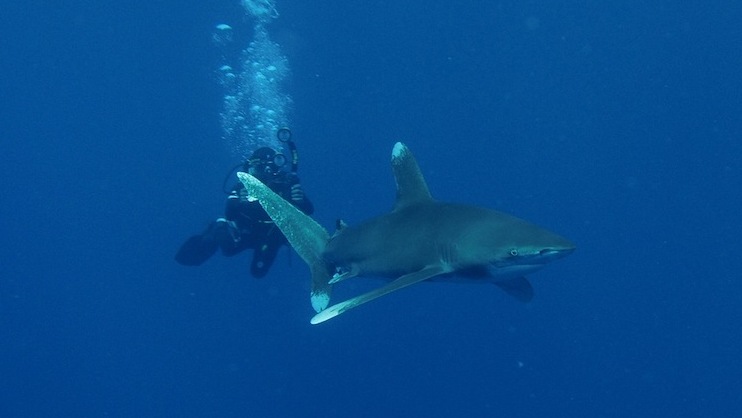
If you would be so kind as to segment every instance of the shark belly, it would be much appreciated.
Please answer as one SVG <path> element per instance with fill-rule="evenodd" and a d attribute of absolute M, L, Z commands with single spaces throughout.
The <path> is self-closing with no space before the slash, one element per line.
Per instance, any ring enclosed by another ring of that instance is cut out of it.
<path fill-rule="evenodd" d="M 408 211 L 398 211 L 390 214 L 374 218 L 356 227 L 348 227 L 328 242 L 323 257 L 330 264 L 336 267 L 357 271 L 359 275 L 368 275 L 392 278 L 420 270 L 426 267 L 445 264 L 452 269 L 456 269 L 455 260 L 452 260 L 449 240 L 446 232 L 439 229 L 429 228 L 424 219 Z"/>

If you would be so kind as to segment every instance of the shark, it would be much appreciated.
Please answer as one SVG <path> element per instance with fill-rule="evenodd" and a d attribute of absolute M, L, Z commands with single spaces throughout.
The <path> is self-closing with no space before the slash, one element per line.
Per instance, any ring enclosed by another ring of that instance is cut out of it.
<path fill-rule="evenodd" d="M 407 146 L 398 141 L 393 147 L 391 161 L 396 187 L 396 199 L 392 211 L 351 226 L 339 221 L 336 232 L 332 235 L 308 215 L 304 214 L 248 173 L 238 172 L 238 178 L 244 184 L 251 199 L 258 200 L 292 246 L 309 267 L 312 274 L 311 303 L 317 313 L 309 322 L 318 324 L 380 297 L 422 281 L 455 281 L 479 283 L 492 283 L 522 302 L 529 302 L 533 297 L 533 287 L 525 276 L 539 270 L 549 263 L 572 253 L 576 247 L 571 241 L 546 229 L 506 213 L 483 207 L 439 201 L 433 198 L 416 160 Z M 373 276 L 391 279 L 388 284 L 328 307 L 332 286 L 344 280 L 358 276 Z"/>

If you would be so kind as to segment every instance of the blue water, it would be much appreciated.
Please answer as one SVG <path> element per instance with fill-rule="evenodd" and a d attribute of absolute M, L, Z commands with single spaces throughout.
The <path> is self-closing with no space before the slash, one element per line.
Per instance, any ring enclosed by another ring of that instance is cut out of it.
<path fill-rule="evenodd" d="M 222 135 L 219 117 L 223 92 L 216 79 L 220 58 L 210 38 L 217 23 L 231 24 L 239 47 L 251 41 L 251 23 L 236 0 L 207 2 L 92 2 L 73 0 L 53 6 L 17 1 L 5 5 L 0 22 L 0 173 L 2 180 L 0 215 L 0 417 L 162 417 L 404 417 L 732 417 L 742 411 L 742 318 L 739 247 L 742 179 L 742 59 L 741 2 L 721 1 L 682 5 L 677 1 L 559 2 L 406 1 L 277 2 L 281 16 L 268 29 L 291 65 L 286 91 L 294 98 L 291 126 L 301 154 L 300 174 L 321 223 L 329 228 L 339 216 L 353 223 L 390 209 L 394 196 L 389 157 L 394 141 L 403 140 L 413 149 L 435 197 L 496 208 L 552 229 L 577 243 L 579 250 L 531 277 L 537 296 L 525 306 L 494 287 L 425 283 L 394 293 L 318 326 L 309 325 L 308 270 L 299 257 L 285 248 L 266 279 L 248 276 L 249 253 L 230 259 L 218 256 L 199 268 L 185 268 L 172 261 L 179 244 L 223 211 L 221 181 L 235 159 Z M 354 279 L 336 287 L 336 301 L 382 284 L 374 279 Z"/>

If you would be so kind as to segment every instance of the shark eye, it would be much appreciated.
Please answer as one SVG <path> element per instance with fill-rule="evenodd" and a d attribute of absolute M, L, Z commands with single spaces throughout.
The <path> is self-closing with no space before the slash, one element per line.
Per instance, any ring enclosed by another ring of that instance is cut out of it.
<path fill-rule="evenodd" d="M 514 257 L 518 255 L 518 250 L 515 248 L 513 248 L 509 250 L 509 254 Z"/>

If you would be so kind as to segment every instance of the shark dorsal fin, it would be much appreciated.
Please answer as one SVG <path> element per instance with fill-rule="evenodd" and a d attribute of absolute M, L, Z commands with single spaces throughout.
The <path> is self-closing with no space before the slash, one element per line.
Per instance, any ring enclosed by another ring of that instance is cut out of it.
<path fill-rule="evenodd" d="M 414 157 L 410 150 L 402 142 L 397 142 L 394 146 L 392 153 L 391 164 L 397 187 L 397 193 L 394 211 L 409 205 L 433 200 L 424 178 Z"/>

